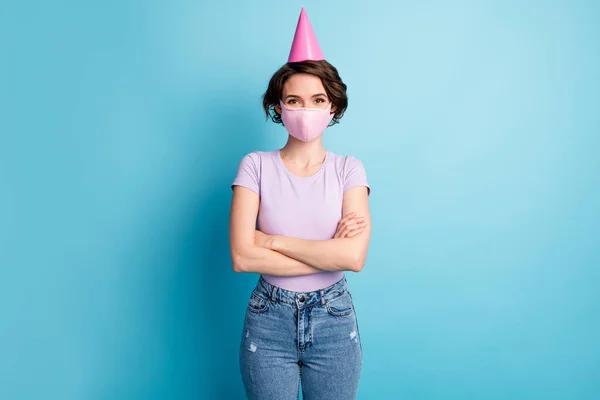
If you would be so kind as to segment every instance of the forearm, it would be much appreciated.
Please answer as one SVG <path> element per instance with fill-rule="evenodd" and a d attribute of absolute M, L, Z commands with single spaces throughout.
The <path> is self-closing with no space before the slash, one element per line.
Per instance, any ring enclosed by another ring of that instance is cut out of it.
<path fill-rule="evenodd" d="M 350 238 L 337 238 L 326 240 L 308 240 L 282 236 L 272 236 L 269 241 L 267 247 L 272 250 L 309 265 L 317 266 L 319 269 L 329 271 L 359 271 L 364 263 L 364 259 L 361 249 L 357 242 Z"/>
<path fill-rule="evenodd" d="M 324 271 L 308 264 L 280 253 L 273 250 L 255 245 L 249 245 L 244 247 L 237 252 L 232 252 L 233 267 L 236 272 L 248 272 L 278 276 L 296 276 L 313 274 Z"/>

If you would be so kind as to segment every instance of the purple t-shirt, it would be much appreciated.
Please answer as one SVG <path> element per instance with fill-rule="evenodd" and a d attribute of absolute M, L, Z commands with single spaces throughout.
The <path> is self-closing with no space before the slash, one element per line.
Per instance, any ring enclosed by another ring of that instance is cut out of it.
<path fill-rule="evenodd" d="M 364 167 L 361 161 L 351 156 L 342 156 L 328 151 L 325 160 L 317 173 L 308 177 L 300 177 L 289 171 L 283 162 L 279 150 L 267 152 L 255 152 L 245 155 L 239 165 L 237 175 L 232 185 L 243 186 L 257 193 L 261 199 L 258 216 L 258 229 L 267 234 L 292 237 L 311 240 L 327 240 L 333 237 L 342 214 L 342 204 L 343 194 L 346 190 L 359 186 L 366 186 L 370 192 Z M 264 279 L 274 285 L 288 290 L 302 292 L 312 291 L 327 287 L 340 280 L 344 275 L 344 271 L 324 271 L 318 273 L 300 276 L 275 276 L 263 274 Z"/>

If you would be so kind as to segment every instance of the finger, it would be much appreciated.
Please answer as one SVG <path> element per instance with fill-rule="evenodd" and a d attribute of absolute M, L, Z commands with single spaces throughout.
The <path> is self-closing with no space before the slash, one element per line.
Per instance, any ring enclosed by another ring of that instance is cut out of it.
<path fill-rule="evenodd" d="M 334 239 L 335 238 L 343 237 L 342 231 L 343 232 L 346 226 L 345 224 L 339 224 L 334 235 Z"/>
<path fill-rule="evenodd" d="M 345 227 L 340 234 L 341 237 L 344 238 L 342 237 L 347 237 L 347 236 L 353 229 L 350 227 Z"/>
<path fill-rule="evenodd" d="M 357 226 L 357 224 L 365 223 L 365 217 L 360 217 L 356 216 L 356 212 L 352 212 L 348 214 L 338 222 L 338 226 L 336 227 L 336 231 L 334 235 L 334 238 L 344 237 L 343 231 L 348 227 L 352 228 Z"/>
<path fill-rule="evenodd" d="M 348 238 L 353 236 L 352 233 L 356 230 L 352 229 L 350 229 L 345 232 L 343 237 L 346 238 Z"/>
<path fill-rule="evenodd" d="M 343 217 L 339 222 L 339 224 L 342 224 L 346 222 L 355 217 L 356 212 L 352 212 Z"/>
<path fill-rule="evenodd" d="M 338 223 L 334 237 L 338 237 L 341 236 L 341 232 L 348 222 L 354 218 L 356 213 L 354 212 L 348 214 L 338 222 Z"/>
<path fill-rule="evenodd" d="M 346 225 L 346 224 L 341 221 L 340 222 L 336 228 L 336 233 L 335 231 L 334 237 L 340 237 L 341 235 L 341 233 Z"/>
<path fill-rule="evenodd" d="M 344 228 L 352 229 L 356 229 L 358 227 L 365 225 L 367 222 L 363 219 L 361 220 L 354 220 L 350 221 L 345 224 L 344 223 Z"/>
<path fill-rule="evenodd" d="M 355 213 L 357 212 L 353 212 L 348 214 L 343 218 L 343 221 L 347 221 L 360 218 L 365 218 Z"/>
<path fill-rule="evenodd" d="M 365 227 L 359 227 L 359 228 L 352 230 L 345 236 L 349 238 L 350 238 L 355 236 L 364 231 Z"/>
<path fill-rule="evenodd" d="M 365 218 L 363 217 L 357 217 L 343 222 L 342 224 L 341 222 L 341 228 L 346 227 L 351 227 L 361 223 L 365 221 Z"/>
<path fill-rule="evenodd" d="M 346 229 L 343 234 L 339 236 L 346 237 L 351 233 L 355 231 L 361 231 L 365 229 L 368 225 L 367 221 L 363 223 L 354 225 L 355 226 L 347 227 Z"/>

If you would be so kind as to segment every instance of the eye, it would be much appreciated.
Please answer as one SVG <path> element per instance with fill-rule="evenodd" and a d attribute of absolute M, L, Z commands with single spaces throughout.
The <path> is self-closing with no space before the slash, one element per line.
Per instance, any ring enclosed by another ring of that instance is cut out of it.
<path fill-rule="evenodd" d="M 295 99 L 291 99 L 287 101 L 287 104 L 294 104 L 298 101 Z"/>
<path fill-rule="evenodd" d="M 321 98 L 317 98 L 315 101 L 318 103 L 324 103 L 325 101 L 325 99 Z"/>

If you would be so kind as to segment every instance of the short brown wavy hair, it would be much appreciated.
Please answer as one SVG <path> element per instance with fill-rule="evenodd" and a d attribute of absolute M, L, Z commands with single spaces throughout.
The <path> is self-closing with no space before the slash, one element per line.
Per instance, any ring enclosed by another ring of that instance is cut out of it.
<path fill-rule="evenodd" d="M 271 78 L 267 89 L 263 95 L 263 108 L 266 114 L 273 122 L 282 124 L 281 115 L 276 111 L 275 106 L 278 105 L 282 95 L 285 82 L 294 74 L 299 73 L 304 73 L 314 75 L 320 78 L 325 89 L 326 93 L 335 109 L 335 114 L 329 126 L 337 124 L 342 117 L 348 106 L 348 100 L 346 92 L 347 86 L 341 79 L 336 68 L 325 60 L 310 60 L 306 61 L 285 63 Z"/>

